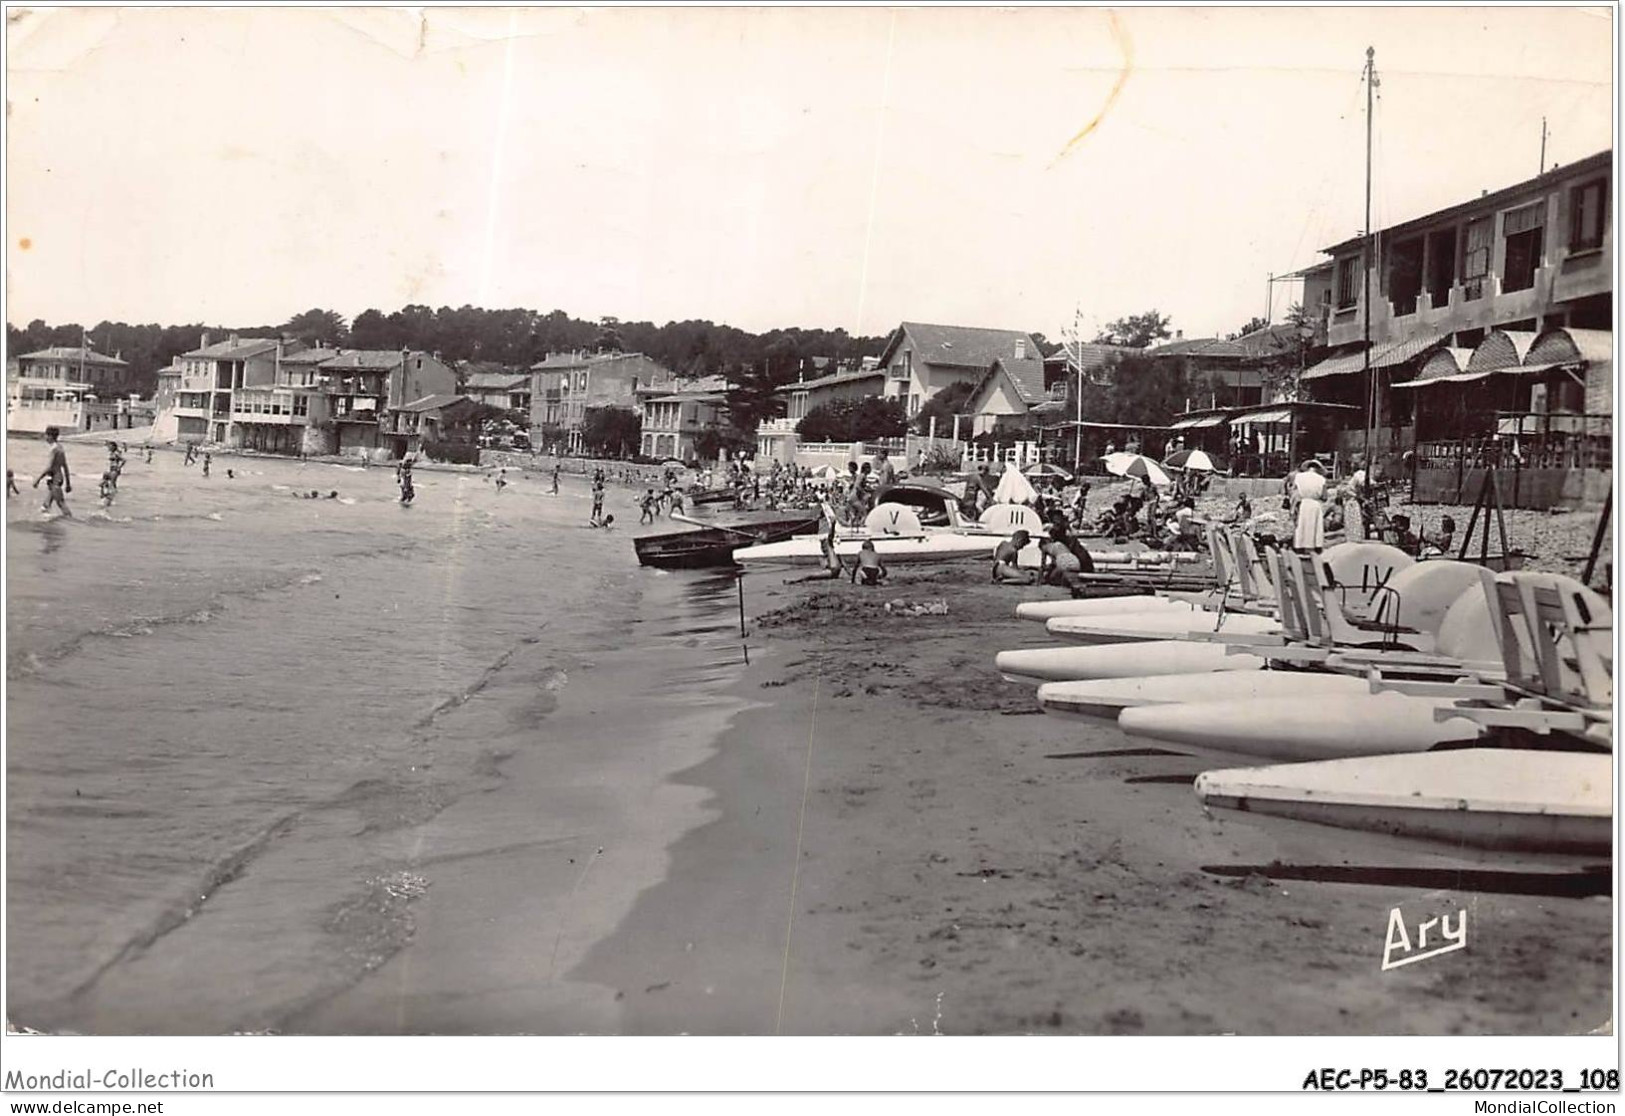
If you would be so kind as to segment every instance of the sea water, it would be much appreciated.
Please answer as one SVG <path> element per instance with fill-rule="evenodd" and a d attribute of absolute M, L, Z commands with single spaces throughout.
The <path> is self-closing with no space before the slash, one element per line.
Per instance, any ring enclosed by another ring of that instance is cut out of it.
<path fill-rule="evenodd" d="M 73 1030 L 164 1031 L 277 1028 L 300 1010 L 358 979 L 403 945 L 404 911 L 427 881 L 366 836 L 411 829 L 463 798 L 499 785 L 509 756 L 547 744 L 547 716 L 572 678 L 630 639 L 675 648 L 701 669 L 721 660 L 694 646 L 730 627 L 733 587 L 726 578 L 640 569 L 627 533 L 588 529 L 586 491 L 578 484 L 553 497 L 538 473 L 498 491 L 486 475 L 419 469 L 413 506 L 399 505 L 393 469 L 216 455 L 208 478 L 176 452 L 132 453 L 111 508 L 94 497 L 106 455 L 99 443 L 70 445 L 73 520 L 43 517 L 29 482 L 45 461 L 43 442 L 11 439 L 7 454 L 24 492 L 7 500 L 7 855 L 10 1013 L 15 1024 Z M 214 905 L 224 912 L 175 959 L 156 946 Z M 631 498 L 611 489 L 609 509 Z"/>

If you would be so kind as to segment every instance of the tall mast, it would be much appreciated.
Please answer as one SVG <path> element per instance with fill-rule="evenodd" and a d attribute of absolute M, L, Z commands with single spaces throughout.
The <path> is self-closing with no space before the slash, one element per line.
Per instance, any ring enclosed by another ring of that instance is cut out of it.
<path fill-rule="evenodd" d="M 1375 371 L 1371 368 L 1371 271 L 1375 267 L 1374 238 L 1371 222 L 1373 107 L 1376 78 L 1374 63 L 1374 48 L 1368 46 L 1365 73 L 1367 89 L 1367 115 L 1365 198 L 1365 243 L 1362 253 L 1363 293 L 1362 314 L 1364 367 L 1368 389 L 1365 445 L 1368 468 L 1376 458 L 1375 440 L 1379 419 L 1378 411 L 1380 400 Z"/>
<path fill-rule="evenodd" d="M 1075 474 L 1081 467 L 1081 450 L 1083 373 L 1081 329 L 1081 307 L 1075 305 L 1073 329 L 1077 383 L 1074 471 Z"/>

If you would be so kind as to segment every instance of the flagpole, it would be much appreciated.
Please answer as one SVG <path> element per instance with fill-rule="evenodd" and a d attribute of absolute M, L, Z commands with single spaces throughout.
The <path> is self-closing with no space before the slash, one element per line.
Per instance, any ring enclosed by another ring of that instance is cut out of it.
<path fill-rule="evenodd" d="M 1375 79 L 1374 48 L 1368 46 L 1366 68 L 1367 100 L 1366 170 L 1365 183 L 1365 242 L 1362 255 L 1363 289 L 1362 323 L 1364 344 L 1363 361 L 1368 393 L 1366 415 L 1365 445 L 1368 470 L 1374 465 L 1376 458 L 1375 441 L 1378 398 L 1379 394 L 1374 371 L 1370 363 L 1371 272 L 1377 265 L 1374 253 L 1374 240 L 1371 224 L 1373 107 Z"/>
<path fill-rule="evenodd" d="M 1080 322 L 1081 316 L 1081 308 L 1075 305 L 1073 333 L 1077 379 L 1075 442 L 1074 469 L 1075 474 L 1081 470 L 1082 395 L 1083 391 L 1082 347 Z"/>

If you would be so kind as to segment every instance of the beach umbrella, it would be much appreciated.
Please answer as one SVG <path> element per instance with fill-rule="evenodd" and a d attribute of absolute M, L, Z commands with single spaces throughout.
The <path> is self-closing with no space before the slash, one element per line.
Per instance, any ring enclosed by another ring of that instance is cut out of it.
<path fill-rule="evenodd" d="M 1039 494 L 1013 462 L 1008 464 L 994 491 L 993 498 L 996 503 L 1019 504 L 1036 501 Z"/>
<path fill-rule="evenodd" d="M 1167 467 L 1192 471 L 1200 471 L 1215 472 L 1220 471 L 1220 466 L 1209 454 L 1199 449 L 1178 450 L 1164 459 L 1163 464 Z"/>
<path fill-rule="evenodd" d="M 1040 477 L 1051 477 L 1066 480 L 1072 480 L 1072 475 L 1068 470 L 1050 463 L 1043 462 L 1027 467 L 1023 474 L 1029 478 Z"/>
<path fill-rule="evenodd" d="M 1151 484 L 1158 486 L 1170 485 L 1172 480 L 1158 463 L 1147 457 L 1136 454 L 1115 454 L 1105 459 L 1107 471 L 1120 476 L 1142 478 L 1149 480 Z"/>
<path fill-rule="evenodd" d="M 841 471 L 830 465 L 822 465 L 812 470 L 811 474 L 813 478 L 826 481 L 837 479 L 842 475 Z"/>

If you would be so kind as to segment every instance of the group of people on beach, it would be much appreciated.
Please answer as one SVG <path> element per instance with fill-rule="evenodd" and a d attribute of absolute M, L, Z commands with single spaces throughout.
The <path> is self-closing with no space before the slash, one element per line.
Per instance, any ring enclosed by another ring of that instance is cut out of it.
<path fill-rule="evenodd" d="M 60 428 L 54 425 L 46 427 L 44 434 L 48 449 L 46 468 L 35 479 L 32 487 L 37 488 L 42 481 L 46 483 L 47 494 L 41 508 L 41 514 L 48 514 L 55 508 L 62 516 L 73 518 L 64 498 L 72 492 L 71 476 L 65 449 L 61 442 Z M 118 481 L 125 467 L 128 447 L 110 439 L 106 444 L 109 456 L 107 467 L 100 477 L 98 494 L 104 506 L 110 506 L 116 497 Z M 13 470 L 7 468 L 7 495 L 20 495 Z M 151 448 L 147 447 L 145 457 L 147 463 L 151 463 Z"/>

